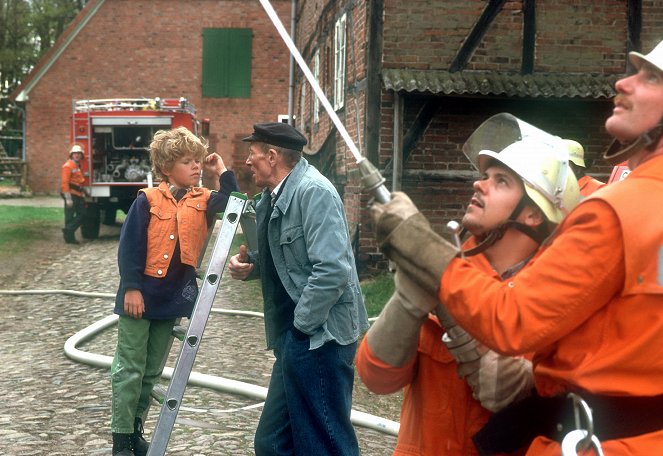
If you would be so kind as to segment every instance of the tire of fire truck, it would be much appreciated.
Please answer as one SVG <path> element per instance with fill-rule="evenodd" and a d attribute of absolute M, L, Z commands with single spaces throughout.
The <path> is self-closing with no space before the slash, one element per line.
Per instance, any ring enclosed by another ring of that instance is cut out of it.
<path fill-rule="evenodd" d="M 117 218 L 117 207 L 115 206 L 106 206 L 103 211 L 104 213 L 102 223 L 105 225 L 110 226 L 114 226 L 116 222 Z"/>
<path fill-rule="evenodd" d="M 88 239 L 96 239 L 99 237 L 100 225 L 100 210 L 97 203 L 88 203 L 85 212 L 81 229 L 82 234 L 83 238 Z"/>

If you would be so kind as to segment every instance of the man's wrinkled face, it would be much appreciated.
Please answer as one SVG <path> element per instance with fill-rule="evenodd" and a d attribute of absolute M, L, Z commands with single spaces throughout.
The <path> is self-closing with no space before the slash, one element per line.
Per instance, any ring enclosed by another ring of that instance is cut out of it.
<path fill-rule="evenodd" d="M 510 169 L 493 162 L 485 171 L 481 179 L 473 183 L 474 192 L 462 221 L 463 226 L 474 235 L 480 237 L 502 225 L 512 213 L 525 193 L 521 178 L 514 173 Z"/>
<path fill-rule="evenodd" d="M 249 149 L 249 155 L 247 158 L 245 163 L 250 167 L 252 174 L 253 182 L 259 187 L 268 187 L 271 180 L 274 169 L 270 160 L 270 150 L 265 151 L 256 143 L 251 143 Z"/>
<path fill-rule="evenodd" d="M 72 159 L 76 162 L 78 163 L 79 162 L 83 159 L 83 153 L 79 152 L 73 152 L 72 155 Z"/>
<path fill-rule="evenodd" d="M 618 93 L 614 100 L 614 108 L 612 114 L 606 121 L 605 125 L 608 133 L 623 143 L 627 143 L 636 139 L 641 135 L 657 125 L 663 117 L 663 72 L 645 61 L 637 73 L 617 81 L 615 88 Z"/>

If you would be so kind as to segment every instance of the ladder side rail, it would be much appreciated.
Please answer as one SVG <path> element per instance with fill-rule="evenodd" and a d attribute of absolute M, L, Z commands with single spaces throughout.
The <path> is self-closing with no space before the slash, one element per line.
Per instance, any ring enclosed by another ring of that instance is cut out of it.
<path fill-rule="evenodd" d="M 186 387 L 213 303 L 229 254 L 230 250 L 246 201 L 233 194 L 230 198 L 224 214 L 223 222 L 213 250 L 205 276 L 193 310 L 186 336 L 184 341 L 165 397 L 148 452 L 146 456 L 164 456 Z"/>

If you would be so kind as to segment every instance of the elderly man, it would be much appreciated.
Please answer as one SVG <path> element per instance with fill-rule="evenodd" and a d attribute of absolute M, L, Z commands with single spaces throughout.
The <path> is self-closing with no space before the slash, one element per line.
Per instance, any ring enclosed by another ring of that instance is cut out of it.
<path fill-rule="evenodd" d="M 369 326 L 355 266 L 343 204 L 334 186 L 302 157 L 302 150 L 307 141 L 295 128 L 287 124 L 277 122 L 254 125 L 254 133 L 243 140 L 250 143 L 246 164 L 251 168 L 254 182 L 264 189 L 256 207 L 258 252 L 248 252 L 245 246 L 240 246 L 240 253 L 230 258 L 229 269 L 234 279 L 262 278 L 267 344 L 276 357 L 265 404 L 255 436 L 255 455 L 359 455 L 358 444 L 350 419 L 354 373 L 353 361 L 359 336 Z"/>
<path fill-rule="evenodd" d="M 585 402 L 593 412 L 593 432 L 602 442 L 604 454 L 613 455 L 657 454 L 663 446 L 663 359 L 661 345 L 663 337 L 663 287 L 660 261 L 663 242 L 663 221 L 656 214 L 663 201 L 663 143 L 661 139 L 663 112 L 663 47 L 663 42 L 647 55 L 632 52 L 629 56 L 638 73 L 617 81 L 614 111 L 606 122 L 606 130 L 617 140 L 603 157 L 615 164 L 627 159 L 632 172 L 627 179 L 603 188 L 577 206 L 560 225 L 555 236 L 533 263 L 510 281 L 501 282 L 463 259 L 421 263 L 422 284 L 430 289 L 430 277 L 441 277 L 435 290 L 459 324 L 489 347 L 505 354 L 534 353 L 534 370 L 537 395 L 495 415 L 479 439 L 485 453 L 504 451 L 524 445 L 530 455 L 560 455 L 560 441 L 567 437 L 577 437 L 574 411 L 584 411 L 573 404 Z M 396 195 L 389 204 L 378 207 L 373 211 L 384 249 L 405 265 L 418 253 L 410 247 L 401 249 L 399 239 L 411 232 L 410 216 L 418 214 L 402 195 Z M 435 249 L 440 252 L 453 252 L 452 246 L 434 239 Z M 397 220 L 394 209 L 407 215 Z"/>

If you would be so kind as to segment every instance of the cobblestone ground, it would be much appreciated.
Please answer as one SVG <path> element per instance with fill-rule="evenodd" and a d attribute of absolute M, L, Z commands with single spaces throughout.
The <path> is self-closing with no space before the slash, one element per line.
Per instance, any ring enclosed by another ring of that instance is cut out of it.
<path fill-rule="evenodd" d="M 108 368 L 96 367 L 70 360 L 64 353 L 64 342 L 74 334 L 112 313 L 112 300 L 56 294 L 0 295 L 0 310 L 5 320 L 0 330 L 0 392 L 4 402 L 0 416 L 0 455 L 110 455 L 110 384 Z M 252 455 L 252 438 L 262 409 L 260 401 L 200 387 L 188 387 L 171 438 L 167 455 Z M 102 235 L 99 240 L 72 247 L 61 245 L 53 246 L 52 258 L 41 258 L 9 283 L 2 284 L 4 289 L 71 289 L 88 292 L 114 293 L 117 283 L 116 250 L 119 231 L 117 227 L 102 227 Z M 193 371 L 224 377 L 267 387 L 273 358 L 265 349 L 262 319 L 214 314 L 210 317 Z M 260 293 L 254 285 L 234 281 L 228 276 L 221 283 L 214 307 L 247 310 L 261 310 Z M 354 409 L 397 421 L 401 395 L 377 396 L 370 393 L 357 380 L 354 395 Z M 389 455 L 395 445 L 395 437 L 371 429 L 356 427 L 362 455 Z M 90 353 L 112 356 L 115 344 L 115 325 L 78 348 Z M 149 440 L 160 406 L 154 405 L 145 425 Z M 176 340 L 167 365 L 174 366 L 180 345 Z"/>

